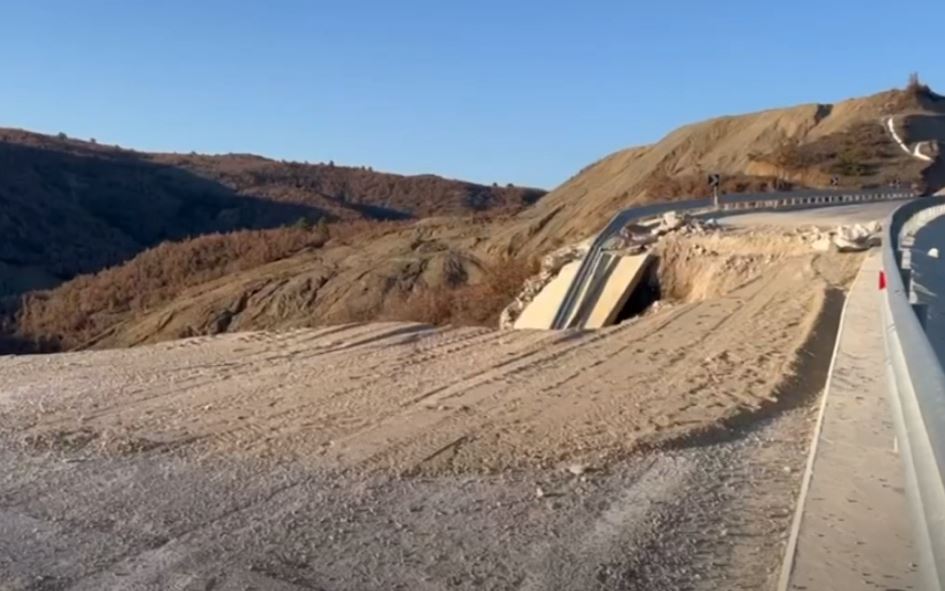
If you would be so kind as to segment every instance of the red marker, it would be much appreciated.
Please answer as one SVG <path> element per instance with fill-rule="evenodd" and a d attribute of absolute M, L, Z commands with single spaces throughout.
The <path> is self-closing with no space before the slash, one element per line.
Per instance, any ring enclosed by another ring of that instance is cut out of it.
<path fill-rule="evenodd" d="M 885 289 L 887 284 L 885 272 L 881 270 L 880 272 L 879 270 L 879 289 L 881 290 Z"/>

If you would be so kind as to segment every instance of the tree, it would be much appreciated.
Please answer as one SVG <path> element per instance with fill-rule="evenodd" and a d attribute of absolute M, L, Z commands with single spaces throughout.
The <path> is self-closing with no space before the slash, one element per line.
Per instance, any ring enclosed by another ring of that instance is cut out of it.
<path fill-rule="evenodd" d="M 69 138 L 68 137 L 64 132 L 60 132 L 57 134 L 57 138 L 61 140 L 65 140 Z"/>
<path fill-rule="evenodd" d="M 916 72 L 910 73 L 906 90 L 908 92 L 916 95 L 928 93 L 930 89 L 926 84 L 922 83 L 918 73 Z"/>

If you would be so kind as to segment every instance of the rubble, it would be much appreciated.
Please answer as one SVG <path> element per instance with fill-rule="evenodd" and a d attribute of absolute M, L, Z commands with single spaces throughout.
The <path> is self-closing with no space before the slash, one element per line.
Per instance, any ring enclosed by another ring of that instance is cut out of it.
<path fill-rule="evenodd" d="M 838 226 L 833 234 L 833 243 L 837 248 L 839 252 L 843 252 L 862 251 L 881 244 L 881 224 L 876 221 L 864 224 L 857 224 L 845 226 Z"/>
<path fill-rule="evenodd" d="M 838 226 L 831 230 L 814 227 L 809 227 L 798 230 L 797 233 L 803 241 L 810 245 L 813 250 L 823 252 L 834 250 L 841 252 L 852 252 L 863 251 L 881 244 L 881 226 L 879 222 L 874 221 L 866 223 Z"/>
<path fill-rule="evenodd" d="M 630 222 L 601 246 L 603 250 L 629 255 L 642 253 L 656 243 L 661 236 L 675 232 L 687 234 L 701 234 L 718 229 L 719 225 L 715 220 L 704 220 L 690 217 L 684 213 L 670 211 L 653 220 Z M 500 314 L 499 327 L 503 329 L 511 329 L 525 308 L 558 273 L 564 265 L 584 257 L 590 249 L 591 239 L 583 242 L 566 246 L 547 255 L 542 259 L 540 272 L 526 281 L 521 292 Z"/>
<path fill-rule="evenodd" d="M 604 250 L 619 251 L 626 251 L 626 254 L 638 254 L 654 243 L 662 236 L 670 233 L 677 232 L 684 234 L 701 234 L 718 229 L 719 225 L 715 220 L 704 220 L 697 218 L 693 218 L 684 213 L 670 211 L 651 222 L 636 222 L 628 224 L 615 236 L 602 246 Z"/>
<path fill-rule="evenodd" d="M 541 260 L 539 273 L 527 280 L 518 296 L 500 313 L 499 328 L 504 329 L 511 329 L 523 310 L 537 295 L 559 272 L 563 266 L 573 261 L 580 259 L 586 255 L 590 246 L 589 241 L 563 247 L 548 254 Z"/>

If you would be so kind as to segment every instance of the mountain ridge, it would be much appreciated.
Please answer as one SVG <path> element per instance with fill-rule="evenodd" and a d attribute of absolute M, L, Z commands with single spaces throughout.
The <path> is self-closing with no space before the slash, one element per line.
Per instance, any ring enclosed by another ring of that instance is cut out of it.
<path fill-rule="evenodd" d="M 142 306 L 133 285 L 109 285 L 111 281 L 129 282 L 129 277 L 153 278 L 155 256 L 145 253 L 126 263 L 118 272 L 80 277 L 53 290 L 28 294 L 7 317 L 7 332 L 26 342 L 50 342 L 66 349 L 79 346 L 118 347 L 182 337 L 238 330 L 267 329 L 384 319 L 445 323 L 493 323 L 504 301 L 510 301 L 538 257 L 556 248 L 591 236 L 618 210 L 635 204 L 707 195 L 706 172 L 722 173 L 724 191 L 737 192 L 826 187 L 837 177 L 841 187 L 869 187 L 894 182 L 909 183 L 926 192 L 945 185 L 940 154 L 945 143 L 945 100 L 931 92 L 911 90 L 885 92 L 829 105 L 814 103 L 738 116 L 727 116 L 681 127 L 652 145 L 623 149 L 594 162 L 530 206 L 493 215 L 438 216 L 389 224 L 381 231 L 368 226 L 339 233 L 331 231 L 316 243 L 279 237 L 289 247 L 274 260 L 260 259 L 245 265 L 239 255 L 226 255 L 235 272 L 202 283 L 197 274 L 175 279 L 175 288 Z M 924 142 L 937 157 L 926 163 L 903 151 L 881 123 L 893 115 L 907 143 Z M 169 243 L 163 256 L 189 262 L 203 251 L 194 242 Z M 236 236 L 223 241 L 258 240 Z M 81 313 L 75 314 L 75 302 L 82 302 Z M 120 292 L 121 298 L 100 295 Z"/>
<path fill-rule="evenodd" d="M 12 129 L 0 129 L 0 236 L 0 295 L 22 292 L 32 287 L 49 287 L 80 274 L 95 272 L 130 259 L 136 254 L 167 240 L 179 240 L 208 233 L 276 227 L 298 222 L 406 219 L 443 215 L 507 214 L 528 206 L 545 193 L 538 189 L 482 185 L 430 175 L 406 176 L 360 168 L 277 161 L 254 155 L 212 156 L 138 152 L 117 147 Z"/>

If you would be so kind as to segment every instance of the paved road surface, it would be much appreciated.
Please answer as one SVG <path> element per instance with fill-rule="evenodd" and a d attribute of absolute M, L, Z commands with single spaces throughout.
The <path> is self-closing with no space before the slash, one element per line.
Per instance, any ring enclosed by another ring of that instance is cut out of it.
<path fill-rule="evenodd" d="M 794 226 L 813 225 L 825 227 L 831 227 L 843 224 L 862 223 L 873 221 L 882 221 L 898 207 L 903 204 L 901 200 L 891 202 L 879 202 L 800 210 L 755 212 L 726 216 L 719 218 L 720 222 L 727 225 L 740 226 Z"/>
<path fill-rule="evenodd" d="M 945 366 L 945 299 L 945 237 L 945 216 L 941 216 L 923 227 L 916 235 L 911 255 L 911 263 L 913 271 L 914 290 L 917 302 L 927 305 L 926 332 L 933 347 L 941 361 Z M 929 256 L 929 251 L 934 248 L 938 249 L 939 257 Z"/>
<path fill-rule="evenodd" d="M 877 288 L 877 278 L 881 265 L 880 253 L 875 249 L 864 265 L 849 294 L 817 445 L 812 475 L 797 539 L 797 550 L 788 589 L 797 590 L 914 589 L 917 582 L 916 569 L 917 555 L 912 545 L 911 517 L 906 496 L 904 467 L 898 449 L 888 397 L 882 324 L 878 320 L 882 294 Z"/>

